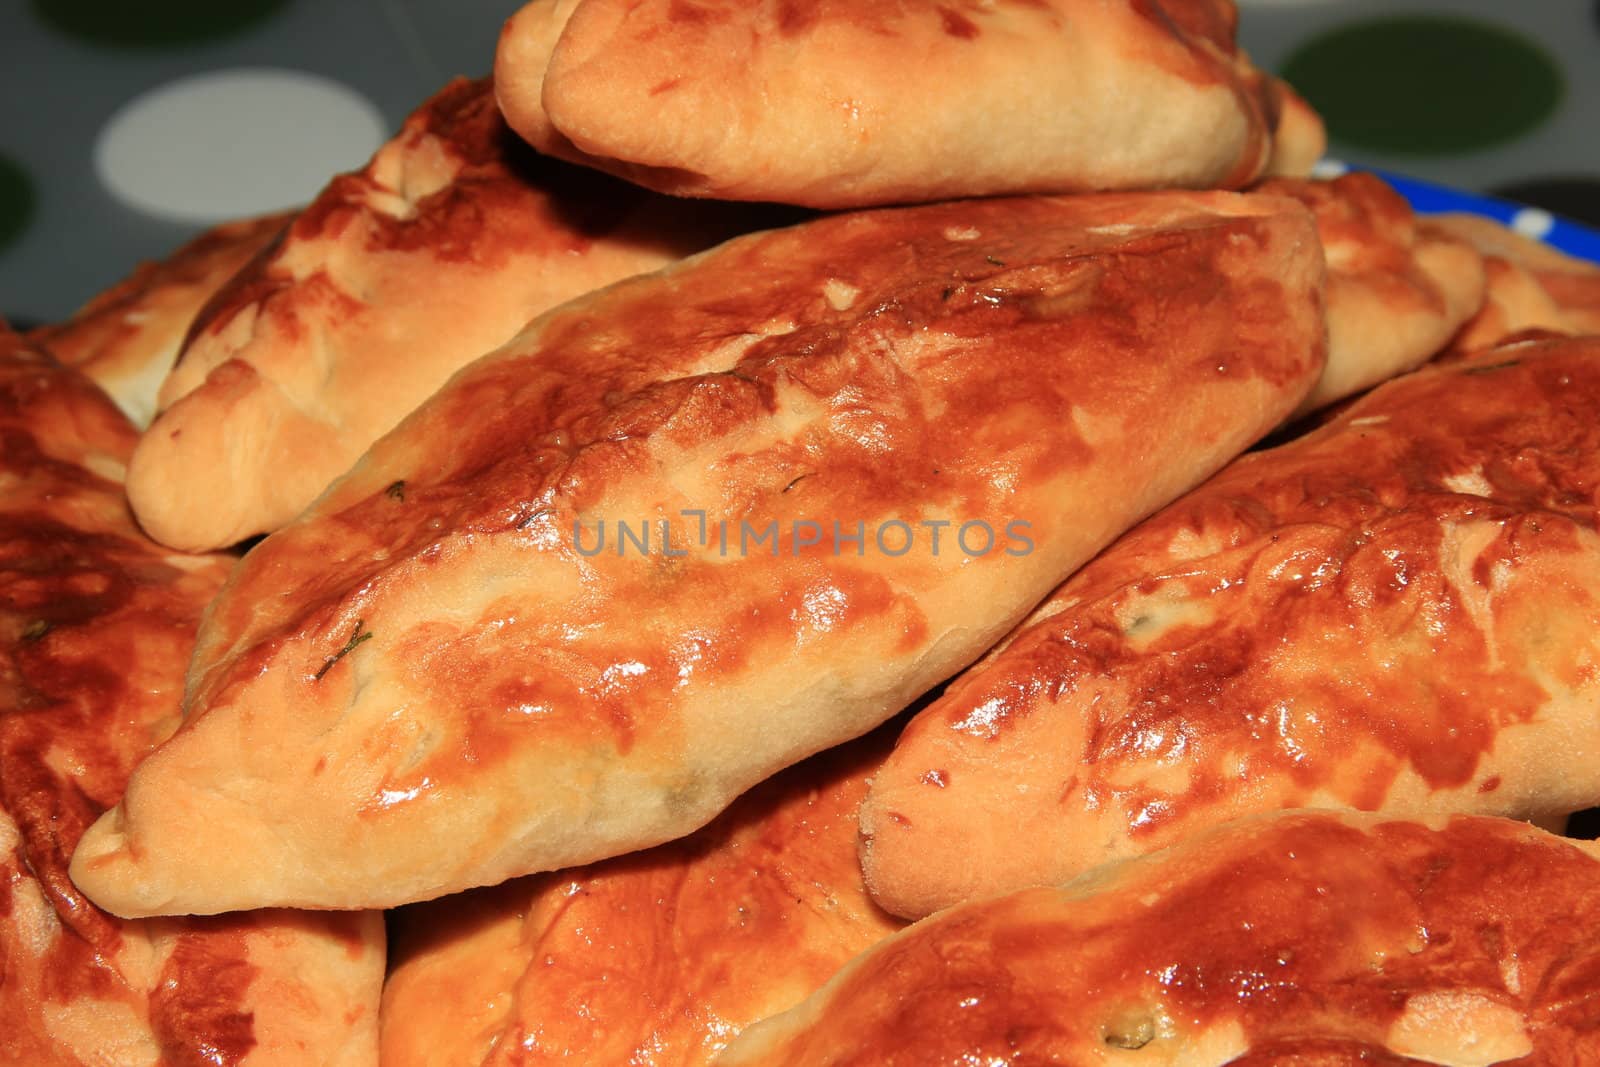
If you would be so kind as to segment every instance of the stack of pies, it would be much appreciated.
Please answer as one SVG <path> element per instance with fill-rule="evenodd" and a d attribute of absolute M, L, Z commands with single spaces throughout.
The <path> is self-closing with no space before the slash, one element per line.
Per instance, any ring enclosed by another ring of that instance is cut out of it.
<path fill-rule="evenodd" d="M 1323 138 L 1312 110 L 1238 51 L 1228 0 L 910 0 L 872 7 L 835 0 L 537 0 L 506 23 L 491 80 L 446 85 L 362 171 L 337 177 L 303 213 L 225 228 L 96 300 L 75 320 L 0 345 L 0 696 L 0 1060 L 34 1064 L 1007 1064 L 1118 1062 L 1225 1065 L 1581 1063 L 1600 1058 L 1600 851 L 1544 829 L 1600 799 L 1600 338 L 1600 271 L 1473 219 L 1420 219 L 1378 178 L 1308 179 Z"/>

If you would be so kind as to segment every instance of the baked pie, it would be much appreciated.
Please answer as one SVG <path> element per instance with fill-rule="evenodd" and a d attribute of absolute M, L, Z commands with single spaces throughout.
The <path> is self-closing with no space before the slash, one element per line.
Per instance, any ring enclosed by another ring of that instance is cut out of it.
<path fill-rule="evenodd" d="M 876 899 L 896 913 L 915 917 L 966 899 L 1029 885 L 1060 883 L 1099 864 L 1178 843 L 1219 822 L 1275 808 L 1312 807 L 1533 817 L 1571 812 L 1600 803 L 1600 537 L 1600 338 L 1517 343 L 1382 385 L 1318 430 L 1274 449 L 1249 454 L 1127 534 L 1056 590 L 1002 646 L 959 678 L 909 725 L 863 806 L 864 865 Z"/>
<path fill-rule="evenodd" d="M 160 414 L 136 449 L 127 489 L 142 526 L 160 542 L 190 551 L 222 548 L 287 523 L 381 436 L 460 368 L 503 342 L 541 311 L 621 278 L 654 269 L 753 227 L 769 213 L 714 204 L 684 204 L 534 155 L 504 127 L 488 82 L 456 80 L 424 104 L 361 171 L 338 176 L 290 226 L 278 244 L 231 281 L 203 312 L 159 394 Z"/>
<path fill-rule="evenodd" d="M 383 928 L 378 914 L 265 911 L 208 919 L 119 920 L 94 907 L 68 878 L 68 861 L 82 832 L 119 797 L 134 765 L 178 728 L 183 674 L 201 612 L 223 581 L 233 560 L 168 552 L 141 535 L 131 521 L 119 481 L 137 432 L 106 396 L 82 375 L 58 364 L 0 324 L 0 1061 L 32 1067 L 211 1063 L 359 1067 L 376 1062 L 379 991 L 384 969 Z"/>
<path fill-rule="evenodd" d="M 379 908 L 604 858 L 689 834 L 775 770 L 870 730 L 982 652 L 1053 586 L 1134 521 L 1196 483 L 1281 421 L 1323 368 L 1322 263 L 1310 214 L 1296 201 L 1272 196 L 1177 192 L 982 201 L 839 215 L 733 240 L 683 263 L 564 305 L 456 376 L 295 521 L 251 550 L 211 609 L 196 646 L 184 731 L 138 769 L 122 803 L 80 843 L 72 875 L 97 903 L 123 915 L 205 913 L 264 906 Z"/>
<path fill-rule="evenodd" d="M 1236 11 L 1229 0 L 1048 0 L 995 3 L 988 0 L 900 0 L 866 5 L 846 0 L 535 0 L 510 20 L 501 35 L 495 70 L 497 93 L 509 124 L 542 152 L 584 164 L 673 195 L 778 202 L 833 209 L 977 196 L 1179 187 L 1241 188 L 1268 173 L 1302 176 L 1323 150 L 1321 119 L 1285 86 L 1255 69 L 1235 45 Z"/>

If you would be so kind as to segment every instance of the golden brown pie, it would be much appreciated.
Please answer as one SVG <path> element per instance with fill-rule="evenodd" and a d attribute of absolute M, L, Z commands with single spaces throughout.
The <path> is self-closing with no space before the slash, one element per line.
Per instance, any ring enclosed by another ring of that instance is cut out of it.
<path fill-rule="evenodd" d="M 1376 175 L 1357 172 L 1329 181 L 1279 179 L 1262 183 L 1261 190 L 1295 197 L 1314 210 L 1327 261 L 1328 365 L 1320 382 L 1299 408 L 1300 414 L 1321 408 L 1423 364 L 1441 351 L 1484 301 L 1485 281 L 1484 259 L 1469 242 L 1428 226 L 1422 226 L 1404 198 Z"/>
<path fill-rule="evenodd" d="M 97 902 L 121 914 L 211 912 L 251 906 L 388 906 L 603 858 L 686 835 L 777 769 L 869 730 L 985 650 L 1047 591 L 1127 526 L 1218 468 L 1292 409 L 1322 368 L 1321 257 L 1310 215 L 1292 199 L 1220 193 L 1163 193 L 983 201 L 836 216 L 735 240 L 660 273 L 620 284 L 546 314 L 500 351 L 472 365 L 377 445 L 303 517 L 252 549 L 207 616 L 192 671 L 186 731 L 140 766 L 121 806 L 84 837 L 72 873 Z"/>
<path fill-rule="evenodd" d="M 369 1065 L 376 1062 L 378 997 L 384 964 L 383 929 L 377 914 L 314 915 L 271 911 L 209 919 L 119 920 L 93 906 L 67 877 L 69 856 L 85 828 L 118 800 L 133 764 L 178 727 L 182 678 L 200 613 L 225 576 L 229 560 L 169 553 L 138 534 L 117 484 L 136 432 L 108 398 L 82 376 L 27 347 L 0 323 L 0 791 L 0 1062 L 40 1067 L 59 1065 Z"/>
<path fill-rule="evenodd" d="M 707 827 L 678 841 L 594 865 L 521 879 L 390 913 L 395 960 L 383 1001 L 382 1058 L 385 1067 L 528 1067 L 546 1063 L 707 1065 L 742 1027 L 800 1003 L 852 957 L 905 924 L 878 910 L 867 894 L 856 859 L 856 812 L 870 773 L 886 754 L 895 732 L 887 726 L 860 740 L 819 755 L 755 787 Z"/>
<path fill-rule="evenodd" d="M 495 71 L 500 104 L 510 124 L 542 152 L 580 162 L 675 195 L 778 202 L 837 208 L 1003 194 L 1176 187 L 1240 187 L 1269 172 L 1302 175 L 1322 153 L 1322 123 L 1304 102 L 1252 67 L 1234 43 L 1237 15 L 1231 0 L 895 0 L 865 5 L 852 0 L 534 0 L 502 32 Z"/>
<path fill-rule="evenodd" d="M 362 171 L 338 176 L 294 222 L 279 245 L 228 286 L 203 314 L 160 394 L 161 413 L 138 447 L 127 489 L 142 526 L 163 544 L 190 550 L 218 548 L 278 527 L 296 515 L 371 444 L 465 364 L 507 340 L 533 316 L 572 297 L 632 274 L 652 270 L 750 227 L 758 215 L 749 210 L 671 201 L 598 175 L 536 157 L 505 130 L 488 83 L 457 80 L 424 104 Z"/>
<path fill-rule="evenodd" d="M 1114 864 L 1062 887 L 1033 888 L 956 908 L 917 924 L 859 956 L 805 1004 L 745 1031 L 720 1062 L 728 1067 L 918 1067 L 925 1064 L 1114 1064 L 1339 1067 L 1390 1065 L 1588 1064 L 1600 1054 L 1594 992 L 1600 972 L 1600 860 L 1594 843 L 1566 840 L 1511 820 L 1464 816 L 1423 823 L 1370 815 L 1296 811 L 1211 828 L 1149 858 Z"/>
<path fill-rule="evenodd" d="M 1221 820 L 1275 808 L 1305 806 L 1529 816 L 1571 812 L 1600 802 L 1600 499 L 1600 338 L 1511 345 L 1447 367 L 1433 366 L 1381 387 L 1316 432 L 1273 450 L 1248 455 L 1128 534 L 1057 590 L 1001 649 L 959 679 L 909 726 L 863 806 L 866 874 L 876 898 L 895 913 L 916 916 L 959 901 L 1027 885 L 1060 882 L 1098 864 L 1176 843 Z"/>
<path fill-rule="evenodd" d="M 146 427 L 156 413 L 158 388 L 172 367 L 193 321 L 211 297 L 289 224 L 291 213 L 221 224 L 181 247 L 166 260 L 141 264 L 130 276 L 89 302 L 67 322 L 34 330 L 29 337 L 65 364 L 76 367 L 105 390 L 137 427 Z"/>
<path fill-rule="evenodd" d="M 1490 347 L 1515 333 L 1534 329 L 1567 334 L 1600 334 L 1600 266 L 1565 254 L 1537 240 L 1518 233 L 1482 215 L 1442 214 L 1426 217 L 1425 229 L 1472 243 L 1484 256 L 1489 286 L 1483 308 L 1459 332 L 1450 345 L 1452 356 Z"/>

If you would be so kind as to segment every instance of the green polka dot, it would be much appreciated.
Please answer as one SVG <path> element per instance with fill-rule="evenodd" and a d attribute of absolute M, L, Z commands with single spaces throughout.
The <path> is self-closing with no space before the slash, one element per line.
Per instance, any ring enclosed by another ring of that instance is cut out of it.
<path fill-rule="evenodd" d="M 26 229 L 33 216 L 35 207 L 35 196 L 32 183 L 23 169 L 10 159 L 0 155 L 0 250 L 4 249 L 15 241 Z"/>
<path fill-rule="evenodd" d="M 41 20 L 58 31 L 95 44 L 133 48 L 181 46 L 206 42 L 230 36 L 254 25 L 288 5 L 288 0 L 121 0 L 32 0 L 32 9 Z"/>
<path fill-rule="evenodd" d="M 1492 24 L 1458 17 L 1420 15 L 1375 19 L 1341 26 L 1301 46 L 1284 65 L 1283 75 L 1322 113 L 1332 138 L 1348 146 L 1396 154 L 1445 155 L 1469 152 L 1502 143 L 1532 130 L 1554 112 L 1564 92 L 1560 69 L 1539 47 L 1522 36 Z"/>

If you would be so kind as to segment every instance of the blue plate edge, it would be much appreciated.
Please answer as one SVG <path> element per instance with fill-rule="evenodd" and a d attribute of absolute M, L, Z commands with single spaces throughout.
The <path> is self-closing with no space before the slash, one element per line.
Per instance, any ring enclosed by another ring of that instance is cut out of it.
<path fill-rule="evenodd" d="M 1464 191 L 1381 169 L 1354 166 L 1350 169 L 1366 170 L 1381 177 L 1401 193 L 1420 215 L 1447 212 L 1468 212 L 1488 217 L 1512 227 L 1517 215 L 1536 209 L 1552 220 L 1550 229 L 1542 234 L 1532 234 L 1552 247 L 1576 257 L 1600 264 L 1600 231 L 1555 213 L 1533 208 L 1514 201 Z"/>

